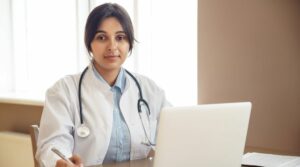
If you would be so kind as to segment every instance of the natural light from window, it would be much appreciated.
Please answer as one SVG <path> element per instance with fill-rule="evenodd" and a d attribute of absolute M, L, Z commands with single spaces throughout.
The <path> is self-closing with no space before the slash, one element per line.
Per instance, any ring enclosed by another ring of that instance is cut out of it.
<path fill-rule="evenodd" d="M 4 34 L 0 36 L 0 98 L 10 97 L 16 97 L 38 99 L 43 100 L 47 88 L 54 84 L 57 80 L 66 75 L 80 72 L 88 63 L 88 57 L 84 46 L 83 39 L 85 21 L 89 11 L 98 5 L 106 1 L 97 0 L 83 1 L 65 0 L 67 1 L 55 0 L 46 0 L 42 1 L 32 0 L 20 1 L 1 0 L 0 5 L 0 34 Z M 138 41 L 136 44 L 133 52 L 127 60 L 124 66 L 130 70 L 147 76 L 156 82 L 159 86 L 165 90 L 168 99 L 174 105 L 189 105 L 197 103 L 197 0 L 192 0 L 188 2 L 181 0 L 176 1 L 164 0 L 155 0 L 141 1 L 137 0 L 117 1 L 110 1 L 123 5 L 129 13 L 134 23 L 136 37 Z"/>

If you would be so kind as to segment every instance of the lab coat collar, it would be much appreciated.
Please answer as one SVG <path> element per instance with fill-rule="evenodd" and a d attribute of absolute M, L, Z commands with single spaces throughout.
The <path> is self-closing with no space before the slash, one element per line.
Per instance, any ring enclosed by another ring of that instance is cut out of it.
<path fill-rule="evenodd" d="M 108 91 L 106 92 L 111 92 L 111 88 L 110 85 L 105 82 L 99 82 L 99 80 L 96 76 L 93 71 L 93 63 L 91 62 L 88 67 L 87 74 L 86 72 L 86 77 L 90 79 L 93 84 L 99 87 L 103 90 Z M 124 68 L 120 69 L 122 70 L 123 80 L 126 83 L 122 86 L 121 91 L 122 93 L 128 89 L 132 81 L 127 77 L 131 77 L 127 75 L 126 74 L 125 70 Z"/>
<path fill-rule="evenodd" d="M 122 94 L 125 88 L 126 83 L 125 74 L 125 69 L 123 68 L 121 68 L 118 75 L 115 83 L 111 88 L 112 88 L 116 87 L 120 89 L 120 90 Z M 93 72 L 97 79 L 103 83 L 108 84 L 106 85 L 110 86 L 101 75 L 96 69 L 94 65 L 93 64 L 92 62 L 91 64 L 93 71 Z"/>

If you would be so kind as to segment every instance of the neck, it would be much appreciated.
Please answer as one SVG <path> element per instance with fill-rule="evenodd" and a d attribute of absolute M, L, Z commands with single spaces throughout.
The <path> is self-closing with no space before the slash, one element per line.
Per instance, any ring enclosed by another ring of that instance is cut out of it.
<path fill-rule="evenodd" d="M 107 83 L 111 86 L 113 86 L 115 83 L 120 70 L 120 68 L 118 69 L 108 70 L 104 70 L 101 68 L 95 63 L 94 62 L 94 67 L 95 67 L 97 71 Z"/>

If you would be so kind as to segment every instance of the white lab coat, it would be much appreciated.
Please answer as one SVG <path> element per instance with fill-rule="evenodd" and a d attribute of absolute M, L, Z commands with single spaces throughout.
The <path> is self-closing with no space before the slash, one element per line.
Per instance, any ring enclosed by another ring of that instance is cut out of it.
<path fill-rule="evenodd" d="M 92 68 L 91 64 L 84 77 L 81 88 L 82 96 L 82 102 L 84 122 L 90 129 L 90 134 L 87 138 L 82 138 L 77 135 L 77 128 L 81 125 L 80 121 L 78 95 L 78 86 L 80 74 L 68 76 L 60 80 L 52 87 L 47 91 L 45 103 L 40 124 L 40 132 L 38 138 L 38 146 L 36 158 L 46 166 L 55 166 L 56 160 L 61 159 L 50 150 L 54 146 L 60 150 L 68 157 L 74 154 L 78 154 L 82 159 L 85 166 L 93 165 L 102 163 L 104 159 L 109 146 L 113 122 L 113 95 L 108 85 L 99 81 L 94 74 Z M 129 128 L 131 140 L 131 151 L 130 160 L 145 158 L 150 150 L 150 147 L 140 143 L 145 140 L 145 134 L 137 111 L 138 89 L 133 79 L 126 73 L 126 86 L 120 100 L 120 108 L 122 113 Z M 163 90 L 158 87 L 153 81 L 143 76 L 134 74 L 141 86 L 143 93 L 143 98 L 148 102 L 151 112 L 149 122 L 144 112 L 142 118 L 147 132 L 153 143 L 155 142 L 156 128 L 160 110 L 169 104 L 166 100 Z"/>

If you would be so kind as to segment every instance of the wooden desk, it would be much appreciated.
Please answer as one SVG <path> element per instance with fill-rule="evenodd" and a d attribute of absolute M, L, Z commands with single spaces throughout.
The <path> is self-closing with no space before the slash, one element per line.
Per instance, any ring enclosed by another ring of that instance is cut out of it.
<path fill-rule="evenodd" d="M 93 166 L 90 167 L 153 167 L 153 158 L 151 159 L 145 159 L 130 161 L 123 162 L 117 163 L 105 164 Z M 248 152 L 253 152 L 270 153 L 286 155 L 292 155 L 291 153 L 285 152 L 282 151 L 269 149 L 257 147 L 251 147 L 249 146 L 245 148 L 245 153 Z M 247 167 L 243 165 L 242 165 L 242 167 Z"/>
<path fill-rule="evenodd" d="M 93 166 L 89 166 L 92 167 L 153 167 L 153 158 L 152 160 L 148 159 L 143 159 L 139 160 L 136 160 L 123 162 L 117 163 L 105 164 Z M 243 165 L 242 165 L 242 167 L 248 167 Z"/>
<path fill-rule="evenodd" d="M 117 163 L 105 164 L 93 166 L 89 166 L 92 167 L 153 167 L 153 159 L 143 159 L 139 160 L 136 160 L 123 162 Z"/>

